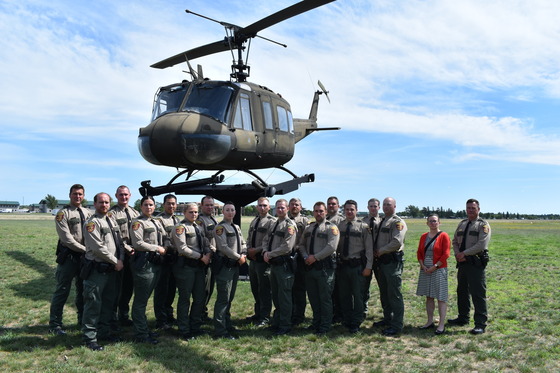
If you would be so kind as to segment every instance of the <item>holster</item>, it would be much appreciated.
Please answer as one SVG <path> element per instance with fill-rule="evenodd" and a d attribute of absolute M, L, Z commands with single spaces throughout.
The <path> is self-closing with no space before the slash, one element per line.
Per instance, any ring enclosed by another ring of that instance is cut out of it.
<path fill-rule="evenodd" d="M 148 259 L 147 254 L 149 253 L 142 251 L 136 251 L 134 255 L 134 259 L 133 264 L 134 268 L 138 270 L 144 267 Z"/>
<path fill-rule="evenodd" d="M 81 261 L 81 265 L 79 277 L 83 280 L 86 280 L 89 276 L 94 267 L 95 263 L 93 260 L 89 260 L 84 257 L 83 257 Z"/>

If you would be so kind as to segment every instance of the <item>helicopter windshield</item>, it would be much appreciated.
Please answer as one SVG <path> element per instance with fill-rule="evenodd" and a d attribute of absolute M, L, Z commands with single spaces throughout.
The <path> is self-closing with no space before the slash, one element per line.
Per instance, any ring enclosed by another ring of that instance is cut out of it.
<path fill-rule="evenodd" d="M 160 116 L 170 112 L 177 112 L 181 104 L 188 89 L 188 84 L 182 84 L 170 87 L 162 87 L 159 91 L 155 100 L 153 109 L 152 114 L 152 121 Z"/>
<path fill-rule="evenodd" d="M 192 90 L 187 99 L 183 111 L 190 111 L 209 116 L 226 124 L 226 117 L 229 106 L 234 90 L 232 86 L 224 85 L 208 84 L 204 83 L 193 86 Z"/>

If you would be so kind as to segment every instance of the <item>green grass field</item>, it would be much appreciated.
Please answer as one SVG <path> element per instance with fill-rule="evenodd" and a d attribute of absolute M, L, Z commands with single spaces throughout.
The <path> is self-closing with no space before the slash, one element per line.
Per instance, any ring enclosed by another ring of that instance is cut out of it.
<path fill-rule="evenodd" d="M 0 365 L 3 371 L 52 372 L 259 372 L 431 372 L 435 371 L 476 372 L 560 372 L 560 221 L 490 221 L 493 232 L 490 248 L 491 260 L 487 270 L 489 315 L 489 325 L 486 334 L 474 337 L 468 333 L 469 327 L 447 328 L 448 333 L 438 337 L 431 332 L 416 329 L 425 322 L 424 299 L 415 295 L 418 267 L 415 255 L 419 235 L 427 230 L 424 220 L 408 220 L 405 270 L 403 276 L 403 291 L 405 299 L 405 329 L 399 338 L 383 337 L 370 324 L 382 318 L 375 281 L 372 283 L 369 315 L 360 334 L 351 336 L 339 325 L 326 337 L 316 337 L 305 330 L 306 324 L 289 336 L 270 338 L 268 332 L 243 323 L 244 318 L 252 314 L 252 299 L 248 282 L 240 282 L 232 310 L 232 318 L 238 321 L 241 338 L 237 340 L 213 340 L 209 335 L 187 343 L 179 338 L 176 330 L 162 336 L 157 346 L 133 344 L 131 328 L 124 329 L 125 342 L 105 346 L 105 352 L 93 352 L 82 346 L 71 297 L 65 310 L 67 337 L 54 337 L 47 333 L 49 304 L 54 285 L 56 233 L 52 216 L 40 214 L 0 214 Z M 448 317 L 456 317 L 455 276 L 454 259 L 450 259 L 450 303 Z M 458 220 L 443 220 L 441 228 L 452 236 Z M 153 323 L 155 318 L 150 307 L 147 318 Z M 243 218 L 243 229 L 247 230 L 249 218 Z"/>

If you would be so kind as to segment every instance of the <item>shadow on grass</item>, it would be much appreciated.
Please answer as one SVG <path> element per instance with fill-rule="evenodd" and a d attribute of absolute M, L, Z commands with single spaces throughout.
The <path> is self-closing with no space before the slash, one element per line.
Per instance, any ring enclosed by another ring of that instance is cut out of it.
<path fill-rule="evenodd" d="M 21 282 L 9 285 L 8 287 L 13 290 L 15 295 L 35 301 L 45 301 L 50 302 L 51 296 L 54 289 L 54 272 L 53 268 L 44 262 L 33 257 L 26 252 L 18 251 L 7 251 L 6 254 L 15 260 L 28 267 L 28 270 L 39 273 L 42 277 L 25 282 Z"/>

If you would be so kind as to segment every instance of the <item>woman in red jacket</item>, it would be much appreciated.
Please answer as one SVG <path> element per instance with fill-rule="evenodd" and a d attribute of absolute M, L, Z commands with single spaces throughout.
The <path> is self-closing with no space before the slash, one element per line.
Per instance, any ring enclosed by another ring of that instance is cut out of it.
<path fill-rule="evenodd" d="M 425 325 L 421 326 L 420 329 L 430 329 L 435 327 L 433 318 L 435 307 L 435 303 L 434 299 L 438 299 L 439 322 L 434 334 L 439 335 L 444 333 L 447 308 L 448 294 L 448 279 L 447 260 L 450 254 L 450 239 L 447 233 L 440 231 L 440 222 L 438 214 L 431 214 L 426 221 L 430 231 L 422 235 L 418 246 L 417 255 L 420 266 L 420 270 L 417 290 L 416 295 L 422 296 L 426 296 L 426 308 L 428 319 Z"/>

